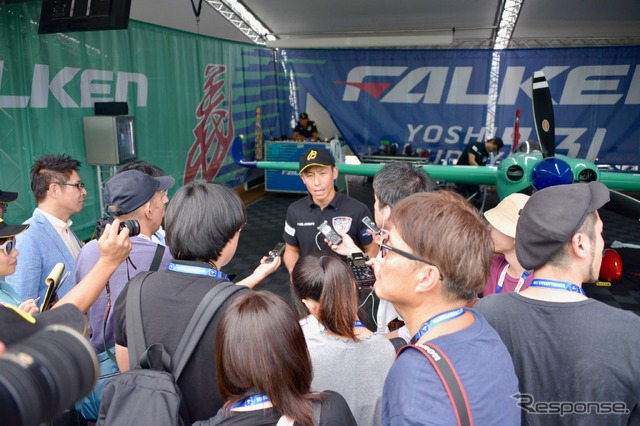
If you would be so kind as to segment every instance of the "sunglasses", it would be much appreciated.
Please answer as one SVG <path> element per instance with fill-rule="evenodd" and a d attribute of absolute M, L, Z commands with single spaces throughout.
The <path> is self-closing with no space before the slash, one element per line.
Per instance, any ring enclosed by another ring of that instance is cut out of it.
<path fill-rule="evenodd" d="M 388 238 L 386 238 L 381 242 L 380 249 L 380 254 L 382 258 L 386 257 L 389 251 L 393 252 L 411 260 L 422 262 L 435 267 L 439 269 L 435 264 L 412 254 L 396 248 L 392 247 L 387 244 Z M 442 275 L 440 272 L 440 280 L 444 280 Z"/>
<path fill-rule="evenodd" d="M 8 257 L 15 246 L 15 237 L 12 237 L 0 245 L 0 248 Z"/>

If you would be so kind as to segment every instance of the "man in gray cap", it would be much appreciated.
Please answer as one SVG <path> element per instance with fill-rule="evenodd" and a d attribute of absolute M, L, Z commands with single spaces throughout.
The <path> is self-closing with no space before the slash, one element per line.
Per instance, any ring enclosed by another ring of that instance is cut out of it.
<path fill-rule="evenodd" d="M 516 256 L 522 267 L 534 270 L 534 279 L 528 288 L 522 292 L 491 295 L 480 300 L 476 306 L 501 337 L 512 356 L 519 381 L 520 393 L 512 397 L 522 410 L 523 424 L 536 425 L 565 425 L 640 424 L 640 367 L 636 352 L 640 346 L 640 317 L 589 298 L 585 294 L 581 284 L 595 282 L 598 277 L 604 245 L 602 234 L 603 225 L 597 210 L 609 201 L 609 191 L 602 183 L 592 182 L 550 187 L 533 194 L 522 210 L 516 232 Z"/>
<path fill-rule="evenodd" d="M 113 274 L 107 286 L 88 312 L 90 329 L 92 333 L 91 342 L 99 353 L 115 346 L 113 313 L 109 311 L 106 323 L 105 332 L 103 337 L 103 323 L 110 301 L 112 306 L 126 283 L 139 272 L 164 268 L 172 259 L 169 250 L 151 240 L 151 236 L 158 230 L 164 217 L 167 201 L 167 190 L 173 187 L 175 183 L 174 178 L 169 176 L 154 177 L 137 170 L 130 170 L 116 174 L 105 183 L 104 198 L 108 211 L 122 221 L 131 220 L 139 221 L 140 234 L 131 238 L 132 249 L 128 259 L 123 262 Z M 98 240 L 92 240 L 83 247 L 77 259 L 76 268 L 76 278 L 79 282 L 90 270 L 99 256 Z"/>

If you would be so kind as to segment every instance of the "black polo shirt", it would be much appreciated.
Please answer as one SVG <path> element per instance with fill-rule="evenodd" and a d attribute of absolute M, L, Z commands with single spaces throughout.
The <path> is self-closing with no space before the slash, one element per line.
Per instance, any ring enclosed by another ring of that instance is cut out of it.
<path fill-rule="evenodd" d="M 470 165 L 469 160 L 469 155 L 473 155 L 478 165 L 485 165 L 489 158 L 489 154 L 485 146 L 485 142 L 475 142 L 473 143 L 469 143 L 463 153 L 460 157 L 456 165 Z"/>
<path fill-rule="evenodd" d="M 306 138 L 311 138 L 313 134 L 318 132 L 316 125 L 314 121 L 309 120 L 307 126 L 303 127 L 299 122 L 297 124 L 293 130 L 294 134 L 296 132 L 305 137 Z"/>
<path fill-rule="evenodd" d="M 370 212 L 366 205 L 348 196 L 336 191 L 336 195 L 329 205 L 323 210 L 313 202 L 310 195 L 291 204 L 288 208 L 283 236 L 284 241 L 288 244 L 299 247 L 301 256 L 320 250 L 332 251 L 324 241 L 325 237 L 318 231 L 317 227 L 326 220 L 333 229 L 346 231 L 356 244 L 361 248 L 371 243 L 373 239 L 362 222 L 362 218 L 366 216 L 372 217 Z"/>

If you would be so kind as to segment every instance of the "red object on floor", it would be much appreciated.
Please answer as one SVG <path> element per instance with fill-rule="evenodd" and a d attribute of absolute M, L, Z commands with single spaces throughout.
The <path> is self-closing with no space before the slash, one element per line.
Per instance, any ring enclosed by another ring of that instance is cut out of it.
<path fill-rule="evenodd" d="M 603 258 L 600 270 L 599 276 L 603 279 L 611 282 L 620 280 L 622 276 L 623 269 L 622 262 L 621 258 L 618 252 L 613 249 L 609 248 L 604 250 Z"/>

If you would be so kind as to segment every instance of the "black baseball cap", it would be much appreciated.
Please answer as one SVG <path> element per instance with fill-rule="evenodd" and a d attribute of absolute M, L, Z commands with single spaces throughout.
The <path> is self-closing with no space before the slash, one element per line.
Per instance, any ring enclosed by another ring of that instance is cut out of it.
<path fill-rule="evenodd" d="M 0 239 L 4 239 L 13 237 L 21 233 L 30 227 L 28 224 L 14 225 L 10 225 L 5 222 L 1 217 L 0 220 Z"/>
<path fill-rule="evenodd" d="M 4 342 L 7 346 L 24 339 L 50 325 L 65 325 L 83 334 L 85 329 L 85 319 L 83 314 L 78 308 L 71 304 L 66 304 L 57 308 L 51 309 L 34 316 L 16 307 L 9 305 L 0 305 L 0 337 L 0 341 Z"/>
<path fill-rule="evenodd" d="M 319 149 L 313 148 L 307 150 L 300 156 L 299 163 L 299 173 L 301 173 L 307 168 L 311 166 L 335 166 L 334 160 L 331 154 L 328 150 L 321 148 Z"/>
<path fill-rule="evenodd" d="M 16 192 L 12 192 L 4 191 L 0 190 L 0 202 L 5 203 L 7 203 L 15 201 L 18 197 L 18 193 Z"/>
<path fill-rule="evenodd" d="M 306 112 L 302 112 L 299 116 L 300 121 L 302 119 L 308 119 L 309 117 L 307 113 Z"/>
<path fill-rule="evenodd" d="M 127 214 L 134 211 L 143 205 L 152 198 L 156 191 L 171 189 L 175 183 L 175 178 L 168 176 L 160 176 L 154 177 L 137 170 L 129 170 L 117 174 L 112 177 L 105 183 L 104 194 L 104 199 L 108 212 L 116 216 Z"/>
<path fill-rule="evenodd" d="M 534 269 L 543 265 L 569 241 L 583 223 L 587 215 L 597 210 L 609 201 L 610 193 L 607 187 L 602 183 L 596 181 L 587 183 L 577 183 L 548 187 L 533 194 L 523 208 L 518 221 L 516 231 L 516 253 L 519 263 L 526 269 Z"/>

